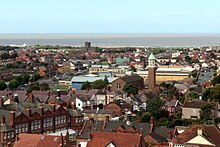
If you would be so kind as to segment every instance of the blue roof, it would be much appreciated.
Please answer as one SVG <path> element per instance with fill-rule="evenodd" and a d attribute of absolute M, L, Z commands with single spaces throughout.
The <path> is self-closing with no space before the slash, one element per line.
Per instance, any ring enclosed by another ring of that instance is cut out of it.
<path fill-rule="evenodd" d="M 97 80 L 101 80 L 99 79 L 104 80 L 105 77 L 92 77 L 78 76 L 74 76 L 71 80 L 72 84 L 74 82 L 79 83 L 83 83 L 87 81 L 91 83 Z M 108 77 L 108 79 L 109 83 L 110 83 L 118 78 L 116 77 Z"/>

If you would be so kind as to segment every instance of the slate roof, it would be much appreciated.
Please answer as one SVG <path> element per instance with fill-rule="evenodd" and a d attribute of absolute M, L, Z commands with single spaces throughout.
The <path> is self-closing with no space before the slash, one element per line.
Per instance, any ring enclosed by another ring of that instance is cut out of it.
<path fill-rule="evenodd" d="M 129 125 L 126 124 L 126 121 L 108 121 L 106 124 L 104 129 L 103 130 L 104 121 L 94 121 L 94 123 L 89 123 L 89 121 L 86 121 L 85 127 L 81 135 L 76 138 L 81 138 L 88 139 L 89 135 L 89 132 L 94 131 L 98 131 L 102 130 L 104 132 L 113 132 L 117 130 L 115 129 L 122 128 L 125 130 L 129 130 L 127 129 L 132 128 L 138 132 L 142 129 L 143 133 L 143 136 L 145 136 L 150 133 L 150 124 L 148 123 L 141 123 L 133 122 Z M 154 127 L 156 128 L 152 131 L 155 133 L 160 136 L 164 138 L 167 138 L 167 134 L 168 130 L 171 132 L 173 132 L 174 129 L 172 128 L 167 128 L 163 126 L 164 127 Z"/>
<path fill-rule="evenodd" d="M 165 106 L 170 107 L 175 107 L 178 101 L 179 100 L 170 100 L 172 101 L 167 101 L 165 104 Z"/>
<path fill-rule="evenodd" d="M 83 113 L 87 113 L 100 114 L 111 114 L 114 112 L 112 110 L 98 109 L 100 110 L 94 109 L 86 109 L 81 112 Z"/>
<path fill-rule="evenodd" d="M 143 80 L 144 79 L 140 76 L 136 74 L 137 75 L 126 76 L 119 78 L 122 80 L 127 83 L 130 83 L 135 82 L 139 80 Z"/>
<path fill-rule="evenodd" d="M 197 99 L 194 99 L 191 101 L 185 101 L 183 105 L 183 107 L 190 108 L 202 108 L 200 107 L 207 103 L 208 102 Z M 212 109 L 214 110 L 218 109 L 218 103 L 216 102 L 211 102 L 210 104 L 212 105 Z"/>
<path fill-rule="evenodd" d="M 155 133 L 150 133 L 149 135 L 153 138 L 158 142 L 166 142 L 167 140 L 167 139 Z"/>

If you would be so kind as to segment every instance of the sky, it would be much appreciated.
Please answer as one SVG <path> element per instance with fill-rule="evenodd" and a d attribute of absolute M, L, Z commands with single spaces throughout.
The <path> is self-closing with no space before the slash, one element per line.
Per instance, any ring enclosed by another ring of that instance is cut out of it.
<path fill-rule="evenodd" d="M 220 0 L 0 0 L 0 33 L 84 33 L 160 33 L 220 33 Z"/>

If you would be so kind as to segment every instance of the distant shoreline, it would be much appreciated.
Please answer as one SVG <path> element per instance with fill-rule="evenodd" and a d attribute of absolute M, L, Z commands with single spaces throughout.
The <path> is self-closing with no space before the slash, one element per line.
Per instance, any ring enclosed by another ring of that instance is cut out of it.
<path fill-rule="evenodd" d="M 52 45 L 69 46 L 80 47 L 84 46 L 84 42 L 89 41 L 92 43 L 92 46 L 103 47 L 109 48 L 112 47 L 164 47 L 190 47 L 213 46 L 220 46 L 220 34 L 143 34 L 103 34 L 73 34 L 68 34 L 0 34 L 0 45 L 22 44 L 33 45 L 38 45 L 36 44 L 45 45 Z"/>

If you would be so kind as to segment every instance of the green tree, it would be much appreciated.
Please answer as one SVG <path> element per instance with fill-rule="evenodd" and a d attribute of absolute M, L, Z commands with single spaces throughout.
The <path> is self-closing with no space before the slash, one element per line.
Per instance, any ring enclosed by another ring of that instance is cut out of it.
<path fill-rule="evenodd" d="M 2 53 L 0 56 L 2 60 L 5 60 L 10 58 L 10 57 L 9 53 Z"/>
<path fill-rule="evenodd" d="M 2 80 L 0 80 L 0 90 L 5 90 L 7 87 L 6 83 Z"/>
<path fill-rule="evenodd" d="M 211 88 L 207 88 L 202 95 L 202 99 L 205 101 L 207 101 L 210 97 L 211 99 Z"/>
<path fill-rule="evenodd" d="M 165 109 L 161 109 L 159 110 L 155 113 L 154 114 L 155 119 L 158 120 L 164 118 L 168 118 L 169 116 L 169 112 Z"/>
<path fill-rule="evenodd" d="M 186 55 L 185 60 L 186 62 L 191 63 L 192 63 L 192 61 L 191 57 L 187 56 Z"/>
<path fill-rule="evenodd" d="M 220 83 L 220 75 L 218 75 L 214 77 L 211 81 L 213 85 L 214 86 L 219 83 Z"/>
<path fill-rule="evenodd" d="M 136 72 L 137 71 L 135 67 L 133 66 L 131 66 L 131 71 Z"/>
<path fill-rule="evenodd" d="M 196 78 L 198 74 L 198 70 L 194 70 L 192 73 L 192 77 L 195 78 Z"/>
<path fill-rule="evenodd" d="M 197 92 L 192 91 L 187 93 L 187 98 L 190 99 L 199 99 L 199 96 Z"/>
<path fill-rule="evenodd" d="M 145 113 L 141 115 L 141 122 L 149 122 L 151 117 L 151 114 L 149 112 L 145 112 Z"/>
<path fill-rule="evenodd" d="M 20 76 L 16 76 L 15 79 L 17 81 L 21 84 L 23 77 L 22 75 L 18 75 Z"/>
<path fill-rule="evenodd" d="M 8 85 L 9 89 L 14 90 L 15 89 L 20 85 L 18 81 L 14 79 L 12 81 L 11 79 Z"/>
<path fill-rule="evenodd" d="M 14 59 L 19 56 L 18 55 L 17 53 L 16 53 L 14 53 L 9 57 Z"/>
<path fill-rule="evenodd" d="M 40 90 L 40 86 L 38 82 L 34 82 L 36 83 L 31 83 L 28 87 L 28 91 L 39 90 Z"/>
<path fill-rule="evenodd" d="M 130 95 L 131 93 L 135 95 L 135 93 L 136 95 L 138 90 L 137 87 L 135 85 L 131 84 L 128 84 L 124 86 L 123 91 L 124 91 Z"/>
<path fill-rule="evenodd" d="M 26 74 L 24 75 L 23 75 L 22 79 L 22 83 L 28 83 L 30 79 L 30 76 Z"/>
<path fill-rule="evenodd" d="M 161 100 L 163 99 L 157 98 L 152 98 L 154 99 L 150 99 L 146 101 L 146 111 L 152 113 L 150 114 L 154 115 L 160 110 L 163 105 L 164 107 L 165 101 Z"/>
<path fill-rule="evenodd" d="M 106 87 L 106 85 L 104 81 L 100 79 L 101 80 L 97 80 L 92 83 L 91 86 L 92 89 L 101 89 Z"/>
<path fill-rule="evenodd" d="M 212 114 L 211 109 L 212 109 L 212 105 L 208 103 L 204 104 L 202 107 L 201 105 L 200 115 L 200 119 L 204 121 L 206 121 L 212 118 Z"/>
<path fill-rule="evenodd" d="M 32 74 L 31 81 L 31 82 L 35 82 L 41 78 L 42 77 L 38 74 L 34 74 L 33 76 Z"/>
<path fill-rule="evenodd" d="M 83 82 L 83 86 L 82 84 L 81 90 L 89 90 L 91 87 L 91 85 L 87 80 L 84 84 Z"/>
<path fill-rule="evenodd" d="M 103 81 L 107 86 L 109 83 L 108 79 L 105 75 L 105 77 Z"/>
<path fill-rule="evenodd" d="M 211 52 L 213 53 L 210 53 L 210 56 L 214 59 L 216 59 L 217 55 L 216 57 L 215 53 Z"/>
<path fill-rule="evenodd" d="M 167 89 L 167 84 L 164 82 L 162 82 L 158 85 L 161 86 L 166 87 Z"/>
<path fill-rule="evenodd" d="M 210 89 L 211 97 L 210 95 L 211 100 L 215 101 L 220 102 L 220 84 L 216 84 L 215 86 Z"/>
<path fill-rule="evenodd" d="M 41 91 L 42 90 L 43 91 L 50 90 L 49 84 L 44 82 L 45 83 L 43 83 L 39 85 Z"/>

